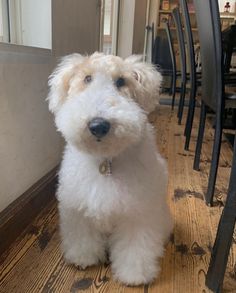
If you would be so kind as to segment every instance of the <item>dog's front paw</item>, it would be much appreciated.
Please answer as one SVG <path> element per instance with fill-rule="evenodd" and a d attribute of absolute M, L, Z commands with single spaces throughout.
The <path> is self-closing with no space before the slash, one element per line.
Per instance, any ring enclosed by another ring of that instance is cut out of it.
<path fill-rule="evenodd" d="M 135 260 L 131 260 L 128 256 L 126 260 L 122 262 L 118 260 L 113 262 L 112 264 L 112 268 L 114 276 L 117 280 L 127 285 L 136 286 L 144 284 L 148 284 L 154 281 L 154 280 L 158 275 L 160 268 L 157 262 L 155 261 L 148 262 L 148 260 L 140 259 L 138 259 L 138 255 Z"/>
<path fill-rule="evenodd" d="M 99 263 L 103 263 L 106 261 L 106 257 L 105 252 L 99 252 L 101 253 L 96 252 L 86 251 L 83 252 L 79 250 L 75 247 L 71 247 L 71 248 L 64 252 L 64 257 L 67 263 L 73 264 L 82 269 L 86 269 L 85 268 L 93 265 L 97 265 Z"/>

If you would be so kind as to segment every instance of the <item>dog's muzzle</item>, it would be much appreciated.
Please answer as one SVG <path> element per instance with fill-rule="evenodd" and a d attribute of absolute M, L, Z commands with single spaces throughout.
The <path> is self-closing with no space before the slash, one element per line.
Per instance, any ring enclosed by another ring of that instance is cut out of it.
<path fill-rule="evenodd" d="M 109 132 L 110 128 L 110 122 L 102 118 L 98 117 L 97 117 L 93 119 L 88 123 L 88 127 L 90 131 L 96 138 L 100 139 L 105 136 Z"/>

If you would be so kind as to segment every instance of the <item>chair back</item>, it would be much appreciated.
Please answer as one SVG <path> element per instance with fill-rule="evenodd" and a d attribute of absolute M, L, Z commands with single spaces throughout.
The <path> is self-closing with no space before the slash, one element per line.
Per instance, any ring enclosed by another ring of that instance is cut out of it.
<path fill-rule="evenodd" d="M 178 7 L 177 7 L 173 9 L 172 14 L 176 28 L 177 38 L 180 52 L 181 64 L 181 69 L 182 81 L 185 81 L 186 79 L 186 57 L 185 44 L 184 37 L 183 28 L 181 20 L 180 12 Z"/>
<path fill-rule="evenodd" d="M 192 32 L 190 18 L 187 4 L 186 0 L 180 0 L 181 10 L 182 10 L 183 20 L 185 31 L 185 38 L 187 46 L 187 50 L 186 53 L 188 57 L 189 63 L 190 68 L 189 69 L 191 87 L 193 90 L 196 86 L 196 71 L 195 58 L 194 45 Z"/>
<path fill-rule="evenodd" d="M 220 17 L 219 10 L 218 1 L 214 0 L 194 0 L 197 22 L 200 45 L 200 49 L 202 70 L 202 100 L 212 109 L 216 111 L 222 108 L 223 98 L 222 100 L 223 92 L 223 66 L 221 32 Z"/>
<path fill-rule="evenodd" d="M 175 72 L 176 75 L 176 61 L 174 49 L 173 41 L 170 29 L 169 24 L 167 21 L 164 25 L 165 25 L 165 28 L 166 32 L 169 45 L 170 54 L 173 67 L 173 71 Z"/>

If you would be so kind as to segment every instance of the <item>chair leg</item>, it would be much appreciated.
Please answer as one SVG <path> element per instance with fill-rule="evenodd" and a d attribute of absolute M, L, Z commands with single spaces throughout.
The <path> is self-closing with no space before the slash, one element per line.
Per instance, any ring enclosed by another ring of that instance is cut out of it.
<path fill-rule="evenodd" d="M 204 133 L 205 128 L 206 114 L 206 106 L 204 102 L 202 100 L 201 104 L 201 108 L 199 124 L 197 141 L 196 145 L 194 161 L 193 169 L 199 171 L 200 160 L 202 145 Z"/>
<path fill-rule="evenodd" d="M 182 91 L 183 93 L 183 89 L 184 85 L 182 80 L 181 84 L 180 95 L 179 101 L 177 114 L 177 118 L 179 118 L 180 114 L 180 109 L 182 102 L 183 96 Z"/>
<path fill-rule="evenodd" d="M 172 88 L 172 111 L 174 108 L 175 102 L 176 88 L 176 73 L 173 73 Z"/>
<path fill-rule="evenodd" d="M 174 76 L 173 78 L 173 74 L 172 72 L 171 78 L 169 91 L 169 95 L 172 95 L 173 94 L 173 90 L 172 92 L 173 88 L 173 82 Z"/>
<path fill-rule="evenodd" d="M 185 145 L 184 149 L 187 150 L 189 150 L 189 147 L 191 135 L 193 122 L 195 109 L 196 100 L 195 99 L 195 89 L 192 89 L 192 90 L 190 98 L 190 103 L 188 111 L 188 118 L 186 123 L 185 132 L 186 134 Z"/>
<path fill-rule="evenodd" d="M 190 122 L 190 103 L 189 106 L 187 116 L 185 128 L 184 132 L 184 136 L 186 137 L 188 130 L 188 129 Z M 191 101 L 190 102 L 191 104 Z"/>
<path fill-rule="evenodd" d="M 206 200 L 207 204 L 212 206 L 214 193 L 216 180 L 218 167 L 220 152 L 221 147 L 222 129 L 222 114 L 217 115 L 216 113 L 216 121 L 214 139 L 213 150 L 212 155 L 212 159 L 209 176 L 208 182 L 208 186 L 206 196 Z"/>
<path fill-rule="evenodd" d="M 235 214 L 232 215 L 229 210 L 225 206 L 219 225 L 215 242 L 212 253 L 208 271 L 206 277 L 206 283 L 207 287 L 211 289 L 214 292 L 221 292 L 224 276 L 227 264 L 228 257 L 232 241 L 235 223 Z"/>
<path fill-rule="evenodd" d="M 221 292 L 225 272 L 227 264 L 228 256 L 230 251 L 230 247 L 232 242 L 233 235 L 236 218 L 236 179 L 236 141 L 234 144 L 234 154 L 229 185 L 227 198 L 226 202 L 221 218 L 218 228 L 217 234 L 214 245 L 210 263 L 208 271 L 206 277 L 206 285 L 214 292 Z"/>
<path fill-rule="evenodd" d="M 187 116 L 186 123 L 184 131 L 184 136 L 186 137 L 188 125 L 189 125 L 189 121 L 190 117 L 189 118 L 190 114 L 190 111 L 188 110 Z"/>
<path fill-rule="evenodd" d="M 186 86 L 186 82 L 182 82 L 181 87 L 181 91 L 179 103 L 178 113 L 177 118 L 178 116 L 178 123 L 180 126 L 182 119 L 183 111 L 185 100 Z"/>

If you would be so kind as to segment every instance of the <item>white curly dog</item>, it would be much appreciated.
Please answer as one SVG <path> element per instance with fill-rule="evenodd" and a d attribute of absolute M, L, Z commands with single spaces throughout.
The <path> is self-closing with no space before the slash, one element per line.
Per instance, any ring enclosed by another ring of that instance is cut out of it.
<path fill-rule="evenodd" d="M 106 261 L 107 252 L 109 252 L 113 274 L 116 279 L 128 285 L 138 285 L 152 282 L 157 276 L 160 269 L 158 260 L 163 254 L 165 241 L 168 239 L 172 226 L 171 218 L 166 202 L 167 170 L 165 162 L 157 151 L 154 132 L 147 118 L 147 113 L 154 109 L 158 101 L 161 76 L 152 65 L 142 62 L 139 56 L 132 56 L 124 60 L 119 57 L 97 53 L 90 56 L 83 56 L 79 54 L 73 54 L 65 57 L 50 77 L 49 82 L 50 90 L 48 98 L 50 111 L 55 114 L 55 121 L 57 128 L 62 134 L 67 142 L 59 175 L 59 183 L 57 195 L 59 203 L 60 222 L 62 241 L 62 250 L 67 261 L 83 268 Z"/>

